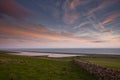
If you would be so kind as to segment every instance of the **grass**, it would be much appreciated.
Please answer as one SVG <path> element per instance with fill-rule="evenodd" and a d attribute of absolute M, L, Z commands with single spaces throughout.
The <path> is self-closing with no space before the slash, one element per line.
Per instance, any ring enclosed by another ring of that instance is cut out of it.
<path fill-rule="evenodd" d="M 76 65 L 73 64 L 70 60 L 70 58 L 66 59 L 53 59 L 41 58 L 31 57 L 23 56 L 19 56 L 3 54 L 4 53 L 8 53 L 6 52 L 0 52 L 1 53 L 0 56 L 0 80 L 96 80 L 96 77 L 90 74 L 86 71 L 82 69 Z"/>
<path fill-rule="evenodd" d="M 79 59 L 83 61 L 87 61 L 98 65 L 107 67 L 113 69 L 120 70 L 120 58 L 118 57 L 114 58 L 106 57 L 107 58 L 103 57 L 93 57 L 95 58 L 89 57 L 90 58 L 86 57 L 88 58 L 76 58 Z"/>

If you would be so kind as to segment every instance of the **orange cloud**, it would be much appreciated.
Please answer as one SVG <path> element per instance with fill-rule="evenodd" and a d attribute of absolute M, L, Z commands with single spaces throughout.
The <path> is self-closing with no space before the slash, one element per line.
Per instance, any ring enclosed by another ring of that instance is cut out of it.
<path fill-rule="evenodd" d="M 0 34 L 3 35 L 11 37 L 10 36 L 12 37 L 21 38 L 21 40 L 24 39 L 29 39 L 36 40 L 36 39 L 40 41 L 43 40 L 47 41 L 45 40 L 52 41 L 58 41 L 73 40 L 77 40 L 73 35 L 65 32 L 61 32 L 51 31 L 49 29 L 42 27 L 44 26 L 38 26 L 40 27 L 36 28 L 36 25 L 32 26 L 29 25 L 29 27 L 33 30 L 28 29 L 30 30 L 14 27 L 12 25 L 12 28 L 9 24 L 9 26 L 7 25 L 0 25 Z"/>
<path fill-rule="evenodd" d="M 80 5 L 81 6 L 86 4 L 90 2 L 90 0 L 72 0 L 72 2 L 70 4 L 70 8 L 71 10 L 76 8 L 76 7 Z"/>
<path fill-rule="evenodd" d="M 16 36 L 24 38 L 27 38 L 40 39 L 40 40 L 43 39 L 56 40 L 58 40 L 53 37 L 46 34 L 42 35 L 44 34 L 39 34 L 31 32 L 25 30 L 15 29 L 17 28 L 6 27 L 4 26 L 0 28 L 0 32 L 1 34 L 5 34 L 11 36 Z"/>
<path fill-rule="evenodd" d="M 3 42 L 7 41 L 5 42 L 9 41 L 7 42 L 11 41 L 12 42 L 17 41 L 23 43 L 25 42 L 23 41 L 30 42 L 37 42 L 35 43 L 39 42 L 37 43 L 41 42 L 39 43 L 44 42 L 44 43 L 49 42 L 53 42 L 57 43 L 58 41 L 58 43 L 65 42 L 70 42 L 77 43 L 77 42 L 79 43 L 84 42 L 82 43 L 87 42 L 94 40 L 98 40 L 97 38 L 89 36 L 81 36 L 81 35 L 79 36 L 72 33 L 57 31 L 53 31 L 48 29 L 41 25 L 27 24 L 27 23 L 23 25 L 20 25 L 21 24 L 20 22 L 19 27 L 17 26 L 18 24 L 17 22 L 17 25 L 5 24 L 1 24 L 0 27 L 0 40 L 2 39 L 7 39 Z M 3 34 L 3 38 L 2 37 Z M 21 26 L 23 27 L 20 27 Z"/>
<path fill-rule="evenodd" d="M 30 47 L 38 47 L 42 46 L 46 47 L 50 46 L 55 47 L 61 47 L 59 46 L 63 47 L 67 46 L 68 47 L 78 46 L 78 47 L 82 45 L 82 47 L 84 46 L 88 46 L 88 47 L 92 46 L 96 47 L 94 46 L 98 46 L 102 45 L 101 46 L 105 44 L 113 46 L 116 46 L 117 43 L 118 46 L 119 41 L 118 41 L 111 39 L 115 36 L 111 37 L 113 35 L 108 36 L 101 34 L 98 37 L 86 35 L 82 35 L 80 34 L 79 36 L 64 32 L 60 32 L 50 31 L 49 29 L 45 28 L 44 27 L 42 31 L 41 28 L 42 30 L 42 25 L 40 28 L 34 29 L 32 32 L 31 30 L 29 31 L 25 29 L 21 29 L 16 27 L 11 27 L 7 25 L 0 25 L 0 39 L 0 43 L 2 47 L 6 46 L 10 45 L 8 46 L 27 47 L 25 46 Z M 3 36 L 4 37 L 6 36 L 6 38 L 4 38 L 1 37 L 2 34 Z M 106 40 L 110 40 L 109 42 Z M 100 36 L 102 37 L 100 39 Z M 115 43 L 116 43 L 116 44 L 112 44 Z M 7 37 L 8 35 L 8 39 Z M 35 28 L 35 25 L 34 26 Z"/>
<path fill-rule="evenodd" d="M 114 37 L 113 40 L 120 42 L 120 36 L 116 36 L 118 37 Z"/>
<path fill-rule="evenodd" d="M 112 15 L 105 19 L 102 23 L 102 24 L 106 24 L 110 22 L 119 17 L 120 17 L 120 14 L 118 13 L 116 13 Z"/>
<path fill-rule="evenodd" d="M 70 5 L 70 9 L 75 9 L 77 5 L 78 7 L 79 4 L 79 0 L 73 0 Z"/>

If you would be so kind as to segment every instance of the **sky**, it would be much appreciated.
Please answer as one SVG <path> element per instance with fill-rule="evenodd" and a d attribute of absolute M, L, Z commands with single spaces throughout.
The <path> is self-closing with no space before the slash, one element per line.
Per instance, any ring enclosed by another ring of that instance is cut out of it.
<path fill-rule="evenodd" d="M 0 0 L 0 48 L 120 48 L 120 0 Z"/>

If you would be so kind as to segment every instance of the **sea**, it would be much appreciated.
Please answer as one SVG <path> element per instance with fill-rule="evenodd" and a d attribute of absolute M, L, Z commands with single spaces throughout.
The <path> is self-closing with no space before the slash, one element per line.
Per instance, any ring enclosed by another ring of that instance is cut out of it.
<path fill-rule="evenodd" d="M 8 49 L 6 50 L 13 51 L 24 52 L 28 52 L 26 51 L 31 52 L 36 52 L 49 53 L 70 53 L 74 54 L 75 53 L 80 54 L 78 53 L 87 54 L 107 54 L 120 55 L 120 48 L 26 48 L 28 49 L 24 48 L 25 49 L 22 48 L 20 49 Z"/>

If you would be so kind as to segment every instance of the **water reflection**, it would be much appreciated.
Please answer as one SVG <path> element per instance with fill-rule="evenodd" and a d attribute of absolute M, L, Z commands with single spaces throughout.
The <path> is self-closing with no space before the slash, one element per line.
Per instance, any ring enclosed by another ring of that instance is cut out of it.
<path fill-rule="evenodd" d="M 62 54 L 50 53 L 43 53 L 31 52 L 22 52 L 18 53 L 10 53 L 14 55 L 29 56 L 45 56 L 55 58 L 70 57 L 81 56 L 86 56 L 84 55 L 79 55 L 67 54 Z"/>

